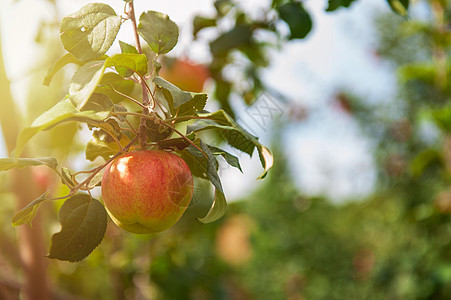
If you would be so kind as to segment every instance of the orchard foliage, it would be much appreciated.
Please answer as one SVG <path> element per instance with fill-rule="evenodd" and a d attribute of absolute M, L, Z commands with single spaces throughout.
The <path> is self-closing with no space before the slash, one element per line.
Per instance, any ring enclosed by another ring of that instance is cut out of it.
<path fill-rule="evenodd" d="M 214 202 L 208 214 L 198 218 L 202 223 L 210 223 L 222 217 L 226 209 L 226 198 L 218 173 L 217 155 L 224 157 L 226 162 L 241 170 L 238 158 L 204 140 L 203 131 L 211 131 L 231 146 L 250 155 L 257 149 L 264 171 L 259 178 L 263 178 L 273 163 L 271 152 L 237 123 L 223 109 L 212 113 L 204 110 L 208 95 L 182 90 L 173 84 L 158 76 L 160 66 L 159 57 L 171 51 L 177 43 L 179 31 L 177 26 L 167 15 L 153 11 L 144 12 L 137 22 L 132 1 L 125 3 L 126 16 L 119 16 L 108 4 L 96 3 L 89 4 L 62 20 L 60 29 L 62 45 L 69 52 L 59 60 L 44 79 L 44 84 L 48 85 L 57 72 L 67 64 L 75 64 L 77 68 L 70 82 L 67 95 L 39 117 L 19 134 L 13 158 L 0 159 L 0 171 L 29 166 L 45 165 L 53 170 L 70 191 L 66 197 L 51 199 L 46 192 L 14 215 L 12 223 L 16 226 L 31 222 L 41 204 L 46 201 L 61 199 L 66 199 L 59 212 L 61 231 L 53 235 L 49 257 L 69 261 L 79 261 L 88 255 L 101 241 L 106 230 L 107 216 L 104 206 L 91 196 L 90 190 L 101 184 L 101 172 L 111 162 L 125 152 L 136 149 L 156 149 L 174 152 L 185 160 L 194 176 L 211 181 L 215 189 Z M 92 132 L 92 139 L 86 143 L 86 160 L 98 162 L 98 158 L 103 159 L 103 163 L 91 170 L 77 172 L 61 166 L 54 158 L 19 158 L 29 140 L 39 132 L 49 130 L 65 122 L 85 123 Z M 121 54 L 105 55 L 114 42 L 123 22 L 132 21 L 137 42 L 136 47 L 120 41 Z M 141 48 L 138 34 L 146 43 Z M 142 91 L 136 100 L 136 89 Z"/>
<path fill-rule="evenodd" d="M 238 2 L 227 0 L 218 0 L 214 2 L 216 13 L 214 17 L 197 16 L 193 21 L 193 34 L 195 38 L 208 28 L 215 27 L 224 19 L 233 19 L 233 27 L 223 32 L 219 32 L 210 42 L 211 61 L 209 72 L 215 83 L 214 96 L 223 108 L 213 113 L 205 110 L 208 96 L 202 93 L 184 90 L 159 76 L 160 58 L 171 51 L 178 42 L 179 28 L 167 15 L 153 11 L 144 12 L 136 21 L 133 1 L 124 1 L 124 15 L 118 15 L 109 5 L 101 3 L 91 3 L 63 19 L 60 26 L 61 42 L 68 53 L 61 57 L 44 79 L 44 84 L 48 86 L 56 74 L 68 64 L 76 66 L 65 97 L 34 120 L 31 125 L 23 129 L 17 138 L 16 148 L 11 158 L 0 159 L 0 171 L 31 166 L 44 165 L 54 171 L 70 192 L 65 196 L 52 199 L 47 191 L 15 214 L 12 220 L 14 226 L 31 223 L 41 204 L 53 200 L 65 200 L 59 212 L 61 231 L 53 235 L 49 257 L 69 261 L 78 261 L 86 257 L 102 240 L 106 229 L 107 215 L 104 207 L 100 201 L 93 198 L 90 191 L 101 184 L 102 170 L 116 158 L 126 152 L 137 149 L 156 149 L 174 152 L 185 160 L 194 176 L 211 182 L 215 190 L 214 201 L 207 215 L 197 218 L 204 223 L 214 222 L 224 215 L 227 204 L 225 194 L 218 173 L 218 156 L 222 156 L 225 162 L 242 171 L 238 158 L 206 140 L 205 131 L 227 144 L 251 156 L 256 149 L 264 170 L 259 179 L 264 178 L 274 162 L 270 151 L 234 120 L 235 113 L 229 103 L 231 93 L 238 93 L 247 104 L 251 104 L 265 87 L 259 75 L 260 70 L 269 65 L 268 48 L 280 46 L 282 42 L 305 38 L 311 31 L 314 24 L 309 12 L 302 1 L 274 0 L 261 17 L 254 19 L 241 8 Z M 49 130 L 68 122 L 84 124 L 92 131 L 92 138 L 86 144 L 85 153 L 86 159 L 99 164 L 94 169 L 78 171 L 67 169 L 51 157 L 35 158 L 22 158 L 21 154 L 30 140 L 38 133 Z M 107 54 L 124 22 L 132 22 L 136 46 L 118 41 L 122 53 Z M 245 76 L 245 84 L 238 90 L 234 81 L 226 76 L 224 70 L 238 54 L 245 60 L 242 71 Z M 387 0 L 394 11 L 401 15 L 407 15 L 409 0 Z M 356 0 L 329 0 L 326 11 L 332 12 L 342 7 L 349 7 Z M 258 39 L 258 32 L 262 30 L 272 35 L 276 43 Z M 289 34 L 284 36 L 278 28 L 278 21 L 288 25 Z M 146 43 L 141 47 L 140 38 Z"/>
<path fill-rule="evenodd" d="M 216 15 L 210 16 L 197 15 L 193 21 L 193 35 L 195 40 L 210 28 L 214 28 L 226 21 L 233 24 L 230 28 L 220 31 L 215 31 L 214 37 L 209 40 L 210 51 L 212 59 L 209 68 L 211 76 L 216 83 L 214 95 L 222 107 L 229 115 L 234 116 L 236 112 L 230 104 L 231 94 L 236 94 L 248 105 L 252 104 L 262 91 L 272 91 L 265 84 L 260 76 L 261 70 L 269 66 L 270 62 L 269 50 L 283 47 L 284 43 L 306 38 L 311 32 L 315 25 L 308 8 L 303 4 L 308 1 L 290 0 L 272 0 L 270 6 L 260 9 L 258 16 L 254 17 L 240 5 L 239 1 L 225 0 L 216 0 L 214 4 Z M 328 0 L 325 8 L 326 12 L 333 12 L 341 8 L 348 8 L 358 0 Z M 409 0 L 386 0 L 394 12 L 403 16 L 407 15 Z M 232 78 L 226 74 L 225 69 L 230 66 L 235 64 L 239 60 L 239 68 L 243 78 Z M 284 29 L 288 29 L 288 35 Z"/>

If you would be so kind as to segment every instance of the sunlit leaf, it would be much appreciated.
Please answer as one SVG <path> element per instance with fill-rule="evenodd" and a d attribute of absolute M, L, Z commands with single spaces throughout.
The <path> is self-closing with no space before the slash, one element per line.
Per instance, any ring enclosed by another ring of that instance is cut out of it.
<path fill-rule="evenodd" d="M 73 172 L 67 168 L 63 167 L 62 166 L 61 171 L 62 183 L 65 184 L 70 187 L 74 187 L 75 185 L 72 179 Z"/>
<path fill-rule="evenodd" d="M 22 225 L 26 223 L 31 227 L 32 227 L 31 223 L 33 219 L 37 213 L 39 206 L 45 201 L 50 199 L 46 199 L 48 192 L 46 192 L 23 208 L 16 213 L 14 215 L 11 221 L 13 226 L 18 226 Z"/>
<path fill-rule="evenodd" d="M 182 115 L 193 114 L 201 110 L 205 107 L 207 99 L 207 95 L 205 94 L 188 92 L 182 90 L 176 86 L 162 78 L 157 76 L 153 80 L 158 87 L 157 93 L 156 97 L 164 101 L 161 101 L 169 110 L 174 115 L 178 109 L 178 115 L 181 116 Z"/>
<path fill-rule="evenodd" d="M 69 87 L 69 97 L 77 108 L 81 109 L 85 106 L 92 94 L 95 90 L 100 82 L 104 73 L 106 67 L 105 65 L 105 61 L 92 61 L 87 63 L 78 69 L 71 80 Z"/>
<path fill-rule="evenodd" d="M 91 3 L 83 7 L 78 11 L 62 19 L 60 30 L 61 32 L 61 40 L 65 49 L 72 54 L 78 59 L 84 61 L 100 58 L 111 46 L 115 39 L 121 25 L 121 19 L 109 5 L 100 3 Z"/>
<path fill-rule="evenodd" d="M 119 41 L 120 46 L 122 54 L 123 53 L 128 53 L 135 54 L 139 54 L 138 50 L 133 46 L 129 44 L 122 41 Z"/>
<path fill-rule="evenodd" d="M 52 79 L 57 72 L 61 69 L 68 64 L 73 63 L 79 65 L 83 65 L 83 63 L 70 53 L 68 53 L 65 55 L 57 61 L 55 65 L 49 71 L 44 79 L 43 84 L 47 86 L 49 85 Z"/>
<path fill-rule="evenodd" d="M 143 54 L 121 53 L 108 58 L 106 61 L 106 67 L 115 67 L 116 71 L 123 77 L 127 77 L 131 76 L 134 72 L 142 76 L 146 74 L 148 70 L 148 66 L 147 57 Z"/>
<path fill-rule="evenodd" d="M 100 135 L 101 134 L 97 134 L 87 143 L 85 153 L 86 159 L 93 161 L 98 157 L 102 157 L 106 160 L 111 156 L 115 154 L 121 150 L 118 145 L 114 140 L 108 139 L 108 136 L 104 134 Z M 126 146 L 131 141 L 126 135 L 122 135 L 119 141 L 122 147 Z"/>
<path fill-rule="evenodd" d="M 93 93 L 90 98 L 89 100 L 83 108 L 82 111 L 88 111 L 101 112 L 112 111 L 114 108 L 114 104 L 106 95 L 98 93 Z"/>
<path fill-rule="evenodd" d="M 129 79 L 126 79 L 115 73 L 109 72 L 104 74 L 99 84 L 95 89 L 95 93 L 101 93 L 109 97 L 114 103 L 118 103 L 126 98 L 114 91 L 115 90 L 123 94 L 129 95 L 133 90 L 135 86 L 135 82 Z"/>
<path fill-rule="evenodd" d="M 110 112 L 80 111 L 74 106 L 70 99 L 66 98 L 59 102 L 54 106 L 37 118 L 35 120 L 31 125 L 32 126 L 26 128 L 21 131 L 17 139 L 16 148 L 14 153 L 15 157 L 18 157 L 22 151 L 25 145 L 34 135 L 43 130 L 47 130 L 61 123 L 69 121 L 76 121 L 83 122 L 94 125 L 100 124 L 102 120 L 106 119 L 109 115 Z"/>
<path fill-rule="evenodd" d="M 50 251 L 48 257 L 50 258 L 74 262 L 82 260 L 86 257 L 99 245 L 105 234 L 107 223 L 107 214 L 105 208 L 98 200 L 90 198 L 90 195 L 78 194 L 66 200 L 59 212 L 59 221 L 62 227 L 60 232 L 53 235 Z"/>
<path fill-rule="evenodd" d="M 29 166 L 34 166 L 45 165 L 53 169 L 55 169 L 56 168 L 58 163 L 56 159 L 48 157 L 43 157 L 45 158 L 19 158 L 15 159 L 7 158 L 0 158 L 0 171 L 4 171 L 9 170 L 15 168 L 21 168 Z"/>
<path fill-rule="evenodd" d="M 153 11 L 144 12 L 140 17 L 138 28 L 139 33 L 147 43 L 153 52 L 157 54 L 161 54 L 169 52 L 177 44 L 179 32 L 178 26 L 166 15 L 159 12 Z"/>

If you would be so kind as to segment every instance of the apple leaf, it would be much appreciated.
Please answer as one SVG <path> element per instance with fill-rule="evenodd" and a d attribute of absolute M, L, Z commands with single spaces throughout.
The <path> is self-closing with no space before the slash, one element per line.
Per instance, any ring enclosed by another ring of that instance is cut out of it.
<path fill-rule="evenodd" d="M 172 115 L 176 114 L 176 110 L 178 109 L 178 116 L 184 115 L 193 114 L 204 109 L 207 99 L 207 95 L 205 94 L 188 92 L 182 90 L 173 84 L 158 76 L 153 79 L 153 82 L 158 86 L 156 96 L 166 107 L 170 111 Z"/>
<path fill-rule="evenodd" d="M 99 93 L 93 93 L 90 98 L 89 100 L 83 108 L 82 111 L 107 112 L 105 111 L 107 111 L 111 112 L 114 108 L 114 104 L 106 95 Z"/>
<path fill-rule="evenodd" d="M 273 157 L 270 151 L 258 141 L 258 138 L 250 134 L 237 123 L 223 110 L 219 110 L 213 113 L 201 113 L 197 115 L 204 119 L 198 120 L 193 124 L 187 127 L 187 133 L 194 132 L 199 132 L 212 129 L 218 131 L 220 136 L 221 136 L 233 147 L 252 156 L 254 149 L 256 148 L 259 154 L 260 160 L 264 170 L 262 174 L 257 179 L 261 179 L 265 177 L 267 172 L 273 165 Z"/>
<path fill-rule="evenodd" d="M 61 34 L 61 40 L 64 47 L 67 51 L 71 53 L 78 59 L 82 61 L 86 61 L 99 58 L 110 48 L 116 37 L 121 25 L 121 19 L 109 5 L 100 3 L 92 3 L 86 5 L 76 12 L 62 19 L 60 30 Z"/>
<path fill-rule="evenodd" d="M 30 127 L 23 129 L 20 133 L 17 139 L 16 148 L 13 155 L 17 158 L 22 151 L 26 143 L 36 134 L 41 131 L 50 129 L 61 123 L 69 121 L 77 121 L 87 123 L 93 125 L 98 125 L 109 116 L 110 112 L 106 111 L 97 112 L 91 111 L 80 111 L 75 107 L 69 98 L 65 98 L 34 120 Z"/>
<path fill-rule="evenodd" d="M 225 197 L 223 193 L 217 189 L 215 191 L 215 195 L 213 204 L 209 210 L 206 216 L 202 218 L 198 218 L 199 221 L 205 224 L 213 222 L 219 219 L 225 214 L 227 206 L 227 203 Z"/>
<path fill-rule="evenodd" d="M 29 166 L 47 165 L 49 167 L 53 169 L 56 169 L 58 163 L 56 159 L 48 157 L 43 157 L 45 158 L 19 158 L 15 159 L 7 158 L 1 158 L 0 161 L 0 171 L 4 171 L 9 170 L 13 168 L 21 168 Z"/>
<path fill-rule="evenodd" d="M 242 172 L 243 174 L 243 172 L 240 165 L 239 159 L 235 156 L 229 153 L 222 149 L 215 147 L 216 146 L 207 145 L 214 156 L 220 155 L 225 159 L 228 164 L 236 168 Z"/>
<path fill-rule="evenodd" d="M 126 98 L 113 90 L 115 90 L 121 93 L 129 95 L 133 91 L 135 84 L 131 79 L 125 79 L 121 76 L 115 73 L 107 72 L 103 76 L 99 84 L 95 90 L 95 93 L 101 93 L 109 97 L 114 103 L 118 103 Z"/>
<path fill-rule="evenodd" d="M 77 108 L 81 109 L 85 106 L 92 94 L 95 90 L 100 82 L 104 73 L 106 67 L 105 65 L 105 61 L 98 60 L 96 61 L 91 61 L 80 67 L 75 73 L 70 82 L 69 87 L 69 97 Z"/>
<path fill-rule="evenodd" d="M 201 148 L 207 156 L 207 175 L 209 179 L 215 187 L 215 194 L 214 201 L 212 206 L 205 217 L 198 219 L 203 223 L 210 223 L 215 221 L 222 217 L 226 213 L 227 204 L 222 185 L 219 176 L 217 172 L 218 167 L 218 163 L 216 159 L 208 146 L 199 139 L 199 144 Z"/>
<path fill-rule="evenodd" d="M 103 205 L 97 200 L 92 198 L 88 195 L 84 194 L 78 194 L 66 200 L 59 212 L 59 221 L 62 227 L 60 232 L 56 233 L 52 237 L 51 247 L 48 256 L 50 258 L 73 262 L 80 261 L 89 255 L 100 243 L 104 236 L 107 225 L 107 214 Z"/>
<path fill-rule="evenodd" d="M 60 58 L 53 67 L 49 71 L 44 79 L 43 84 L 47 86 L 49 85 L 54 75 L 66 65 L 72 63 L 79 64 L 77 65 L 81 65 L 85 64 L 72 55 L 74 54 L 68 53 L 67 54 Z"/>
<path fill-rule="evenodd" d="M 348 7 L 356 0 L 329 0 L 328 2 L 328 6 L 326 10 L 327 12 L 331 12 L 341 7 Z"/>
<path fill-rule="evenodd" d="M 188 165 L 193 175 L 197 177 L 210 180 L 215 188 L 215 197 L 212 206 L 206 216 L 202 218 L 197 218 L 204 223 L 210 223 L 215 221 L 223 216 L 226 210 L 227 204 L 223 189 L 219 176 L 217 172 L 218 168 L 218 163 L 214 155 L 209 146 L 204 143 L 199 139 L 195 139 L 194 143 L 201 148 L 204 153 L 200 152 L 198 149 L 191 145 L 179 153 Z"/>
<path fill-rule="evenodd" d="M 207 102 L 208 97 L 207 94 L 199 93 L 194 93 L 190 92 L 192 99 L 189 101 L 179 106 L 178 111 L 178 116 L 189 115 L 193 115 L 203 110 L 204 109 Z"/>
<path fill-rule="evenodd" d="M 139 54 L 139 53 L 135 47 L 129 44 L 122 41 L 119 41 L 120 46 L 122 54 L 123 53 L 128 53 L 135 54 Z"/>
<path fill-rule="evenodd" d="M 32 227 L 31 222 L 37 213 L 39 207 L 43 202 L 47 200 L 52 200 L 46 198 L 48 191 L 47 191 L 38 198 L 34 200 L 16 213 L 14 215 L 11 221 L 13 226 L 16 227 L 22 225 L 26 223 L 31 227 Z"/>
<path fill-rule="evenodd" d="M 199 144 L 201 148 L 207 156 L 207 175 L 209 179 L 215 187 L 215 188 L 223 193 L 223 189 L 219 176 L 217 172 L 218 168 L 218 163 L 216 159 L 208 146 L 205 144 L 199 139 Z"/>
<path fill-rule="evenodd" d="M 166 53 L 173 49 L 176 44 L 177 44 L 179 32 L 178 26 L 166 15 L 162 13 L 154 11 L 149 11 L 143 13 L 140 17 L 138 28 L 138 32 L 141 37 L 145 40 L 153 52 L 157 54 L 161 54 Z"/>
<path fill-rule="evenodd" d="M 148 64 L 147 57 L 143 54 L 121 53 L 108 58 L 106 61 L 106 67 L 114 67 L 119 74 L 124 77 L 129 77 L 135 72 L 141 76 L 144 76 L 148 71 Z"/>
<path fill-rule="evenodd" d="M 85 153 L 86 159 L 93 161 L 98 157 L 101 157 L 107 160 L 113 155 L 120 151 L 119 145 L 107 135 L 97 131 L 93 133 L 93 138 L 87 143 Z M 130 139 L 125 135 L 121 135 L 119 141 L 123 147 L 130 143 Z"/>
<path fill-rule="evenodd" d="M 209 18 L 201 16 L 195 16 L 193 20 L 193 36 L 196 37 L 199 31 L 200 31 L 205 28 L 212 27 L 216 26 L 216 19 L 212 18 Z"/>
<path fill-rule="evenodd" d="M 301 2 L 294 2 L 288 3 L 282 5 L 277 8 L 280 18 L 289 26 L 291 34 L 290 39 L 302 39 L 306 37 L 311 30 L 313 25 L 312 20 L 309 14 L 305 9 Z"/>
<path fill-rule="evenodd" d="M 242 47 L 251 43 L 252 37 L 252 30 L 250 25 L 246 24 L 237 24 L 234 28 L 229 31 L 224 33 L 210 43 L 210 50 L 213 55 L 221 57 L 227 55 L 231 51 L 238 48 Z"/>
<path fill-rule="evenodd" d="M 392 10 L 392 11 L 401 16 L 406 16 L 408 15 L 409 1 L 410 0 L 387 0 Z"/>
<path fill-rule="evenodd" d="M 61 169 L 61 175 L 62 183 L 68 186 L 69 187 L 74 187 L 75 185 L 72 179 L 73 172 L 67 168 L 63 167 Z"/>

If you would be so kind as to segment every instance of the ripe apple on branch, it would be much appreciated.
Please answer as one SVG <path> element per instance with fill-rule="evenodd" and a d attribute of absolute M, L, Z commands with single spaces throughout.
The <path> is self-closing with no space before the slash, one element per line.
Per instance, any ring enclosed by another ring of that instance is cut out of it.
<path fill-rule="evenodd" d="M 202 134 L 205 130 L 212 132 L 233 147 L 250 155 L 257 149 L 264 171 L 259 178 L 263 178 L 273 163 L 271 152 L 224 111 L 209 112 L 204 110 L 207 100 L 207 94 L 190 91 L 185 91 L 159 76 L 160 56 L 167 53 L 177 44 L 179 27 L 166 15 L 153 11 L 144 12 L 136 21 L 133 1 L 127 0 L 125 4 L 124 15 L 118 16 L 108 4 L 91 3 L 63 19 L 60 28 L 62 45 L 69 52 L 59 60 L 44 79 L 44 84 L 48 85 L 56 73 L 68 63 L 78 66 L 70 82 L 67 95 L 39 117 L 19 134 L 15 150 L 11 158 L 0 159 L 0 171 L 29 166 L 45 165 L 55 172 L 71 192 L 61 198 L 50 198 L 47 191 L 15 214 L 12 220 L 14 226 L 30 223 L 42 202 L 60 199 L 66 199 L 59 211 L 61 231 L 53 235 L 48 257 L 68 261 L 78 261 L 89 255 L 102 240 L 106 229 L 108 213 L 119 227 L 134 233 L 152 233 L 166 230 L 177 222 L 189 204 L 193 193 L 193 176 L 211 181 L 216 191 L 213 204 L 206 216 L 198 219 L 205 224 L 223 217 L 226 209 L 226 199 L 218 173 L 217 156 L 222 156 L 227 163 L 241 170 L 238 158 L 219 148 L 205 142 Z M 77 122 L 86 124 L 92 131 L 92 139 L 87 142 L 85 153 L 87 160 L 92 161 L 102 158 L 104 162 L 91 170 L 73 171 L 60 165 L 55 158 L 21 158 L 20 154 L 29 140 L 39 132 L 51 129 L 64 122 Z M 110 56 L 105 54 L 112 45 L 123 22 L 132 22 L 135 46 L 119 41 L 121 52 Z M 98 185 L 102 187 L 103 204 L 92 197 L 91 190 Z M 143 54 L 140 37 L 145 41 L 152 54 Z M 133 93 L 140 89 L 139 98 Z"/>

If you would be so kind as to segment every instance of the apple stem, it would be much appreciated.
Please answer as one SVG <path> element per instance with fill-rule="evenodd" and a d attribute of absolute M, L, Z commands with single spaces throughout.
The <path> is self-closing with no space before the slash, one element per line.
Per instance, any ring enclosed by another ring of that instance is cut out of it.
<path fill-rule="evenodd" d="M 127 14 L 132 22 L 132 25 L 136 44 L 137 50 L 142 55 L 142 50 L 139 38 L 138 29 L 135 13 L 134 6 L 134 0 L 128 2 L 128 10 Z M 149 103 L 150 105 L 149 97 L 150 89 L 147 84 L 144 78 L 140 76 L 140 81 L 142 89 L 142 115 L 149 115 L 150 110 L 149 109 Z M 147 129 L 146 122 L 146 118 L 141 117 L 140 124 L 138 130 L 138 137 L 140 146 L 144 150 L 146 149 L 147 135 L 146 133 Z"/>
<path fill-rule="evenodd" d="M 73 174 L 87 173 L 91 172 L 91 175 L 89 176 L 84 180 L 80 183 L 76 182 L 76 186 L 71 188 L 71 190 L 69 196 L 73 196 L 74 195 L 81 189 L 82 189 L 84 185 L 88 191 L 89 189 L 89 184 L 92 179 L 104 168 L 111 162 L 118 157 L 129 150 L 132 145 L 136 142 L 139 136 L 138 135 L 133 139 L 129 143 L 113 156 L 110 158 L 103 164 L 95 168 L 90 171 L 83 171 Z"/>

